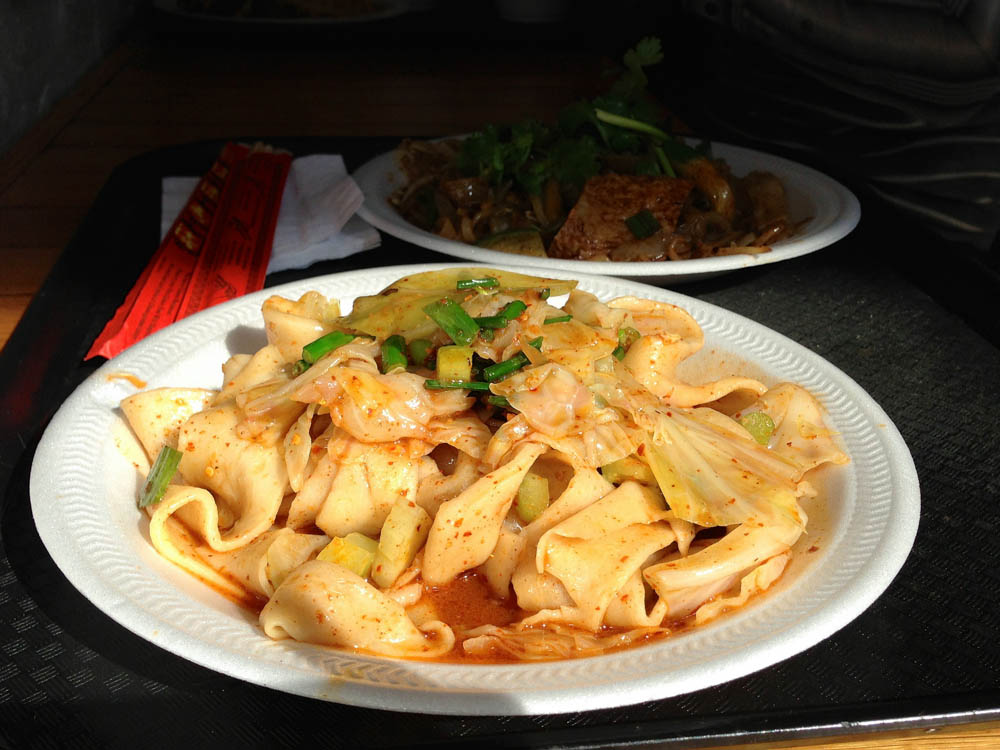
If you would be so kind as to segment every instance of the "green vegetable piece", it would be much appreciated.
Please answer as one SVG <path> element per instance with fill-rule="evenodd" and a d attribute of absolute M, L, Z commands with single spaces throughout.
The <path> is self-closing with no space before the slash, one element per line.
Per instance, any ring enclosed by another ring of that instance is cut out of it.
<path fill-rule="evenodd" d="M 495 315 L 491 316 L 481 316 L 474 318 L 475 322 L 479 325 L 481 329 L 497 330 L 505 328 L 510 321 L 499 315 Z"/>
<path fill-rule="evenodd" d="M 539 296 L 541 300 L 548 300 L 551 295 L 551 290 L 548 288 L 542 288 L 539 292 Z"/>
<path fill-rule="evenodd" d="M 311 365 L 303 359 L 299 359 L 292 367 L 292 373 L 293 377 L 297 377 L 305 372 Z"/>
<path fill-rule="evenodd" d="M 138 507 L 142 508 L 159 503 L 165 494 L 166 489 L 177 470 L 182 457 L 181 452 L 165 444 L 161 449 L 148 475 L 141 494 L 138 500 Z"/>
<path fill-rule="evenodd" d="M 626 226 L 637 239 L 644 239 L 651 236 L 661 229 L 661 225 L 658 221 L 648 209 L 642 209 L 641 211 L 625 219 Z"/>
<path fill-rule="evenodd" d="M 362 578 L 368 578 L 378 549 L 377 541 L 358 532 L 352 532 L 343 537 L 334 537 L 330 543 L 319 552 L 317 559 L 341 565 Z"/>
<path fill-rule="evenodd" d="M 480 391 L 489 391 L 489 383 L 480 381 L 443 381 L 436 379 L 427 379 L 424 384 L 425 388 L 431 390 L 462 389 Z"/>
<path fill-rule="evenodd" d="M 311 365 L 318 361 L 323 356 L 356 338 L 354 334 L 349 334 L 338 331 L 335 331 L 324 335 L 303 347 L 302 354 L 302 359 L 307 363 Z"/>
<path fill-rule="evenodd" d="M 437 354 L 436 370 L 437 378 L 440 382 L 468 382 L 472 380 L 472 368 L 473 348 L 464 346 L 453 345 L 440 347 Z"/>
<path fill-rule="evenodd" d="M 433 343 L 427 339 L 420 338 L 412 340 L 409 344 L 410 359 L 416 366 L 428 366 L 429 359 L 434 349 Z"/>
<path fill-rule="evenodd" d="M 608 482 L 617 485 L 627 480 L 633 480 L 649 486 L 656 487 L 657 483 L 653 472 L 645 462 L 633 456 L 627 456 L 600 467 L 601 474 Z"/>
<path fill-rule="evenodd" d="M 643 335 L 636 329 L 630 325 L 618 330 L 618 338 L 619 344 L 627 349 Z"/>
<path fill-rule="evenodd" d="M 470 345 L 480 329 L 476 322 L 459 304 L 452 300 L 445 298 L 427 305 L 423 309 L 424 313 L 434 321 L 456 344 L 465 345 Z"/>
<path fill-rule="evenodd" d="M 427 538 L 433 520 L 421 507 L 411 500 L 401 497 L 395 501 L 382 527 L 371 573 L 373 581 L 379 586 L 385 588 L 391 586 L 405 569 L 410 565 Z"/>
<path fill-rule="evenodd" d="M 612 352 L 612 356 L 614 356 L 619 361 L 623 360 L 626 354 L 626 349 L 622 345 L 618 345 Z"/>
<path fill-rule="evenodd" d="M 511 409 L 512 408 L 508 399 L 502 396 L 492 394 L 486 397 L 486 400 L 489 404 L 507 409 Z"/>
<path fill-rule="evenodd" d="M 520 300 L 515 300 L 508 303 L 498 314 L 501 317 L 508 321 L 512 321 L 519 317 L 527 308 L 527 304 Z"/>
<path fill-rule="evenodd" d="M 550 318 L 545 319 L 543 324 L 545 325 L 566 322 L 572 320 L 572 315 L 566 314 L 567 315 L 557 316 Z"/>
<path fill-rule="evenodd" d="M 599 121 L 637 132 L 647 134 L 664 141 L 670 140 L 670 136 L 664 131 L 654 126 L 636 119 L 616 114 L 600 108 L 595 108 L 595 116 Z"/>
<path fill-rule="evenodd" d="M 743 415 L 739 420 L 739 424 L 744 427 L 759 444 L 763 445 L 767 445 L 775 429 L 775 424 L 771 417 L 763 412 L 753 412 Z"/>
<path fill-rule="evenodd" d="M 526 309 L 526 304 L 519 300 L 514 300 L 506 305 L 500 312 L 495 315 L 489 316 L 482 316 L 474 318 L 475 322 L 482 328 L 491 329 L 502 329 L 506 327 L 508 323 L 514 320 L 522 314 Z"/>
<path fill-rule="evenodd" d="M 671 164 L 663 148 L 659 146 L 654 146 L 653 151 L 664 174 L 670 177 L 676 177 L 676 173 Z"/>
<path fill-rule="evenodd" d="M 522 523 L 529 523 L 536 519 L 549 506 L 550 498 L 548 479 L 529 470 L 525 475 L 519 487 L 517 496 L 514 503 L 515 510 Z"/>
<path fill-rule="evenodd" d="M 496 277 L 483 277 L 485 278 L 462 279 L 457 281 L 456 286 L 456 290 L 465 290 L 477 288 L 489 289 L 499 287 L 500 283 Z"/>
<path fill-rule="evenodd" d="M 408 364 L 408 360 L 406 354 L 406 343 L 403 337 L 397 334 L 389 337 L 381 345 L 382 372 L 387 373 L 399 368 L 406 368 Z"/>
<path fill-rule="evenodd" d="M 529 364 L 530 360 L 521 351 L 510 358 L 499 363 L 483 368 L 482 375 L 487 381 L 494 382 L 505 378 Z"/>

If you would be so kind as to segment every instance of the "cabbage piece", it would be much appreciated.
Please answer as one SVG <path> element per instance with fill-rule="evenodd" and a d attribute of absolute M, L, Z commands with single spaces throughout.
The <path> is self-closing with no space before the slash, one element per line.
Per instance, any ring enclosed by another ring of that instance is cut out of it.
<path fill-rule="evenodd" d="M 623 359 L 624 366 L 638 382 L 662 400 L 668 406 L 689 407 L 714 401 L 736 391 L 744 390 L 759 395 L 768 390 L 764 384 L 754 379 L 740 376 L 732 376 L 696 386 L 682 381 L 676 373 L 676 368 L 682 361 L 701 348 L 702 342 L 700 338 L 695 342 L 690 339 L 678 339 L 672 334 L 647 334 L 634 342 Z"/>
<path fill-rule="evenodd" d="M 648 462 L 667 502 L 679 518 L 703 526 L 737 525 L 751 518 L 770 519 L 777 515 L 790 521 L 800 528 L 804 528 L 806 517 L 797 504 L 796 483 L 797 468 L 793 464 L 756 443 L 745 431 L 740 435 L 718 427 L 715 415 L 707 417 L 696 411 L 674 409 L 657 414 L 652 420 L 656 425 L 644 444 L 643 456 Z"/>
<path fill-rule="evenodd" d="M 248 357 L 244 355 L 234 355 L 223 367 L 224 382 L 223 387 L 213 400 L 213 405 L 219 405 L 260 384 L 278 379 L 289 381 L 286 363 L 277 347 L 267 345 Z"/>
<path fill-rule="evenodd" d="M 788 383 L 782 383 L 769 390 L 742 412 L 747 413 L 758 410 L 768 415 L 774 422 L 776 427 L 770 438 L 768 445 L 777 454 L 792 462 L 799 468 L 800 476 L 811 469 L 824 463 L 845 464 L 850 460 L 835 442 L 835 434 L 825 426 L 823 409 L 818 400 L 802 387 Z"/>
<path fill-rule="evenodd" d="M 340 313 L 339 304 L 336 300 L 329 300 L 317 291 L 308 291 L 295 301 L 276 296 L 272 296 L 265 300 L 261 308 L 268 343 L 276 347 L 285 362 L 294 362 L 301 358 L 302 347 L 333 330 Z"/>
<path fill-rule="evenodd" d="M 339 321 L 343 327 L 372 335 L 382 339 L 396 333 L 402 334 L 407 340 L 430 337 L 438 328 L 423 312 L 424 306 L 439 299 L 448 298 L 459 302 L 479 292 L 455 289 L 459 279 L 496 277 L 501 285 L 496 291 L 516 296 L 532 290 L 549 289 L 553 296 L 568 293 L 578 282 L 542 278 L 488 268 L 471 268 L 451 268 L 421 273 L 401 278 L 375 295 L 357 298 L 351 312 Z"/>

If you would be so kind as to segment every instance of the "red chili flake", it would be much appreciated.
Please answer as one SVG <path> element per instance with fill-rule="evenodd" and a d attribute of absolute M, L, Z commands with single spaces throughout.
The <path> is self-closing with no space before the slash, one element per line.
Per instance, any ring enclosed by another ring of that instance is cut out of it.
<path fill-rule="evenodd" d="M 472 535 L 472 533 L 471 531 L 467 531 L 462 534 L 463 537 L 468 537 Z"/>
<path fill-rule="evenodd" d="M 807 551 L 807 552 L 812 553 L 818 551 L 819 547 L 815 545 L 812 545 Z"/>
<path fill-rule="evenodd" d="M 464 521 L 464 518 L 459 518 L 454 521 L 454 526 L 457 528 L 461 527 Z"/>

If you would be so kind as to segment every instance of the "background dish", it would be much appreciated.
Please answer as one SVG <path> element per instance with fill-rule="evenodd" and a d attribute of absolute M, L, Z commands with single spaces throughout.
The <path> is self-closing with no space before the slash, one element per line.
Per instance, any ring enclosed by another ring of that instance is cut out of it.
<path fill-rule="evenodd" d="M 567 274 L 602 274 L 651 283 L 675 283 L 708 277 L 744 268 L 791 259 L 828 246 L 852 232 L 860 218 L 860 205 L 852 192 L 831 178 L 805 165 L 750 149 L 712 142 L 713 154 L 727 162 L 735 174 L 742 175 L 755 169 L 770 171 L 785 183 L 792 220 L 813 217 L 795 238 L 773 244 L 771 252 L 752 255 L 738 255 L 665 262 L 601 262 L 517 256 L 439 237 L 404 220 L 388 202 L 388 197 L 406 181 L 397 164 L 394 151 L 381 154 L 359 167 L 353 175 L 366 197 L 357 214 L 377 228 L 411 243 L 463 259 L 490 264 L 515 264 L 527 272 L 545 273 L 558 271 Z"/>
<path fill-rule="evenodd" d="M 145 521 L 135 508 L 136 471 L 117 449 L 114 431 L 122 422 L 116 404 L 135 388 L 112 374 L 128 372 L 155 385 L 218 386 L 221 362 L 232 352 L 250 350 L 264 341 L 258 307 L 269 294 L 296 295 L 310 288 L 341 299 L 346 309 L 355 295 L 375 292 L 400 276 L 442 266 L 406 266 L 333 275 L 272 288 L 199 313 L 152 336 L 101 367 L 76 390 L 52 420 L 35 454 L 30 483 L 32 510 L 40 536 L 60 569 L 89 600 L 125 627 L 165 649 L 211 669 L 275 689 L 348 704 L 396 710 L 460 714 L 531 714 L 593 709 L 662 698 L 707 687 L 757 671 L 808 648 L 853 620 L 890 584 L 912 545 L 919 515 L 919 493 L 913 461 L 899 433 L 879 406 L 849 377 L 807 349 L 751 321 L 695 299 L 638 284 L 600 277 L 580 277 L 582 287 L 605 298 L 632 293 L 685 306 L 705 329 L 707 343 L 700 364 L 705 368 L 736 355 L 768 381 L 793 380 L 810 389 L 828 408 L 830 426 L 839 432 L 853 463 L 827 473 L 832 512 L 815 514 L 805 544 L 818 550 L 800 556 L 772 593 L 731 616 L 658 644 L 590 659 L 529 665 L 471 666 L 393 661 L 338 652 L 304 644 L 270 641 L 257 627 L 256 618 L 159 558 L 149 544 Z"/>

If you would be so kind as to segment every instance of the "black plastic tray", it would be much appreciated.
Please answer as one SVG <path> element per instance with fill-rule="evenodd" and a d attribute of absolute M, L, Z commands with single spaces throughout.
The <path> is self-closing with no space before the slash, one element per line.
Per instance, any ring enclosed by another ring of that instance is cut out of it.
<path fill-rule="evenodd" d="M 756 674 L 685 696 L 611 710 L 533 717 L 448 717 L 385 712 L 325 703 L 242 683 L 187 662 L 129 633 L 91 605 L 63 578 L 38 538 L 29 507 L 28 476 L 36 442 L 53 412 L 95 365 L 80 362 L 89 345 L 122 300 L 158 243 L 161 177 L 204 172 L 222 144 L 209 141 L 151 152 L 117 168 L 0 356 L 0 484 L 4 494 L 0 527 L 0 745 L 50 747 L 177 747 L 186 742 L 296 748 L 317 731 L 327 747 L 407 747 L 422 743 L 456 746 L 594 747 L 640 745 L 694 747 L 988 720 L 1000 717 L 1000 617 L 996 594 L 1000 580 L 1000 544 L 996 536 L 1000 489 L 1000 413 L 994 393 L 1000 380 L 1000 351 L 991 339 L 997 320 L 981 318 L 1000 288 L 988 274 L 977 274 L 959 295 L 939 281 L 969 273 L 964 265 L 903 275 L 893 249 L 906 242 L 908 253 L 927 238 L 888 236 L 891 217 L 866 216 L 857 232 L 834 246 L 810 256 L 685 285 L 678 290 L 734 310 L 797 340 L 850 374 L 887 410 L 911 449 L 920 476 L 923 504 L 921 527 L 911 556 L 887 592 L 854 622 L 811 649 Z M 268 284 L 356 268 L 450 259 L 384 236 L 381 248 L 298 272 L 274 273 Z M 385 139 L 271 139 L 299 154 L 321 151 L 343 153 L 350 169 L 395 144 Z"/>

